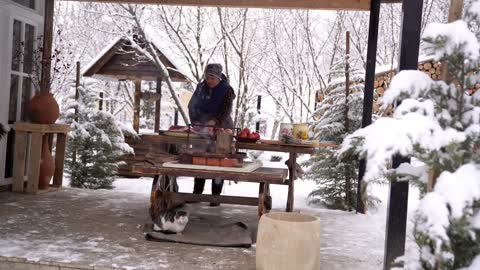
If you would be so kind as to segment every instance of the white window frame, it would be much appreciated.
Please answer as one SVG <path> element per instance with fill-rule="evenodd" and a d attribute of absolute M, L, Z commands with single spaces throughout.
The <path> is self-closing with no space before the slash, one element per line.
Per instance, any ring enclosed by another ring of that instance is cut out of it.
<path fill-rule="evenodd" d="M 0 101 L 0 107 L 6 106 L 5 110 L 0 111 L 0 121 L 4 124 L 7 124 L 8 120 L 10 93 L 11 75 L 20 75 L 19 78 L 24 78 L 27 74 L 22 72 L 23 70 L 23 65 L 20 65 L 19 71 L 14 71 L 11 69 L 12 61 L 12 53 L 13 23 L 15 19 L 22 23 L 21 32 L 21 40 L 25 40 L 25 23 L 34 26 L 34 40 L 41 34 L 43 33 L 43 27 L 44 21 L 43 16 L 44 0 L 36 0 L 35 9 L 31 9 L 10 0 L 0 0 L 0 15 L 5 14 L 8 18 L 7 31 L 6 29 L 7 39 L 7 48 L 5 52 L 0 52 L 0 59 L 2 58 L 1 54 L 4 53 L 4 67 L 0 66 L 0 72 L 4 71 L 4 84 L 0 85 L 6 93 L 0 93 L 1 98 Z M 3 185 L 11 184 L 12 178 L 5 178 L 5 171 L 7 140 L 5 137 L 0 142 L 0 186 Z M 19 91 L 17 95 L 17 104 L 16 119 L 20 119 L 21 115 L 21 106 L 23 79 L 19 79 L 18 86 Z M 31 94 L 33 94 L 35 90 L 32 86 Z M 0 33 L 3 31 L 0 28 Z M 7 115 L 1 115 L 5 113 Z"/>

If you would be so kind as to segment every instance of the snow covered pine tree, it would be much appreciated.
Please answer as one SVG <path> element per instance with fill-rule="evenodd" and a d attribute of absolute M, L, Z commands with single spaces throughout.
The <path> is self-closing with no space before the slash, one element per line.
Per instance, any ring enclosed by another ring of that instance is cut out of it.
<path fill-rule="evenodd" d="M 112 188 L 113 178 L 119 164 L 119 158 L 123 155 L 129 153 L 133 153 L 133 149 L 129 145 L 124 142 L 124 129 L 120 123 L 109 113 L 102 111 L 97 111 L 96 106 L 97 96 L 97 92 L 92 89 L 87 89 L 82 85 L 78 88 L 79 94 L 79 100 L 76 102 L 73 95 L 68 99 L 62 121 L 71 125 L 71 129 L 66 156 L 66 170 L 70 175 L 70 186 L 75 187 L 94 189 L 105 188 Z"/>
<path fill-rule="evenodd" d="M 364 73 L 354 68 L 350 68 L 350 79 L 348 101 L 346 105 L 346 96 L 345 59 L 334 61 L 329 76 L 331 80 L 328 84 L 324 92 L 324 99 L 320 103 L 313 115 L 314 122 L 310 128 L 314 135 L 313 137 L 321 141 L 330 141 L 340 145 L 346 136 L 361 127 L 361 120 L 363 101 L 363 89 Z M 313 179 L 319 186 L 309 194 L 310 202 L 323 204 L 329 208 L 347 210 L 351 211 L 355 204 L 356 185 L 358 162 L 350 157 L 343 160 L 337 158 L 335 149 L 329 148 L 320 148 L 313 157 L 303 164 L 308 167 L 306 174 L 306 179 Z M 348 118 L 346 115 L 348 104 Z"/>
<path fill-rule="evenodd" d="M 407 252 L 408 256 L 402 258 L 405 269 L 448 270 L 452 269 L 473 270 L 480 270 L 480 90 L 473 94 L 469 91 L 475 84 L 480 83 L 480 47 L 478 29 L 480 21 L 480 0 L 475 0 L 467 7 L 465 19 L 446 24 L 434 23 L 427 26 L 424 32 L 425 49 L 434 55 L 436 59 L 448 64 L 448 74 L 445 81 L 433 81 L 430 77 L 419 71 L 403 71 L 393 78 L 390 89 L 383 96 L 384 108 L 398 100 L 403 101 L 395 110 L 393 118 L 382 118 L 365 128 L 355 132 L 344 140 L 341 153 L 355 153 L 367 159 L 366 181 L 375 177 L 386 174 L 394 181 L 410 180 L 425 188 L 428 173 L 439 176 L 432 192 L 426 194 L 421 201 L 414 218 L 414 237 L 418 246 L 415 252 Z M 425 164 L 419 168 L 405 163 L 395 170 L 386 171 L 386 165 L 395 153 L 416 158 Z M 476 29 L 475 33 L 470 29 Z"/>

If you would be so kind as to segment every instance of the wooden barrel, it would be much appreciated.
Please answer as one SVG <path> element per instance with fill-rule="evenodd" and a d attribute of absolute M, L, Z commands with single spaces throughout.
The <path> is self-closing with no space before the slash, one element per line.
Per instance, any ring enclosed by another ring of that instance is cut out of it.
<path fill-rule="evenodd" d="M 313 216 L 298 213 L 272 212 L 262 216 L 259 223 L 256 247 L 256 270 L 320 270 L 320 222 L 318 218 Z"/>

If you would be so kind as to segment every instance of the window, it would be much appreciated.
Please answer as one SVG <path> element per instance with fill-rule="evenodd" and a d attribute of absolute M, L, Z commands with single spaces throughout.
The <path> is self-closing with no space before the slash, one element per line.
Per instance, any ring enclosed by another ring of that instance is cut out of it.
<path fill-rule="evenodd" d="M 13 23 L 11 64 L 9 114 L 8 123 L 12 125 L 15 121 L 22 120 L 26 120 L 25 107 L 26 102 L 32 97 L 32 82 L 30 78 L 33 69 L 35 37 L 35 27 L 19 20 L 14 20 Z"/>
<path fill-rule="evenodd" d="M 26 104 L 30 99 L 33 93 L 33 87 L 30 75 L 33 71 L 33 67 L 35 43 L 36 27 L 20 20 L 14 19 L 11 36 L 12 40 L 11 60 L 10 79 L 10 91 L 8 103 L 9 108 L 8 113 L 8 124 L 11 125 L 20 120 L 28 120 L 25 111 Z M 8 178 L 12 177 L 13 171 L 14 148 L 15 138 L 15 131 L 11 129 L 7 137 L 7 147 L 5 165 L 4 177 Z M 27 3 L 28 1 L 15 1 Z"/>
<path fill-rule="evenodd" d="M 33 9 L 35 9 L 35 0 L 12 0 L 15 2 L 23 6 Z"/>

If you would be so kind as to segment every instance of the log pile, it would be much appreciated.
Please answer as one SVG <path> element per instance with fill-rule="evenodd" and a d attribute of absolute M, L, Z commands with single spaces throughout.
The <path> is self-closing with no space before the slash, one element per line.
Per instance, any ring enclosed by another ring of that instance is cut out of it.
<path fill-rule="evenodd" d="M 381 103 L 380 97 L 382 97 L 388 88 L 392 78 L 396 75 L 396 70 L 384 71 L 386 72 L 377 73 L 374 83 L 374 87 L 375 91 L 374 96 L 373 112 L 378 114 Z M 423 72 L 429 76 L 434 80 L 438 80 L 442 79 L 442 67 L 440 62 L 432 60 L 428 60 L 418 63 L 418 70 Z M 466 90 L 468 94 L 472 94 L 476 92 L 480 87 L 480 83 L 477 83 L 474 88 Z M 383 116 L 389 116 L 392 114 L 393 110 L 389 107 Z"/>

